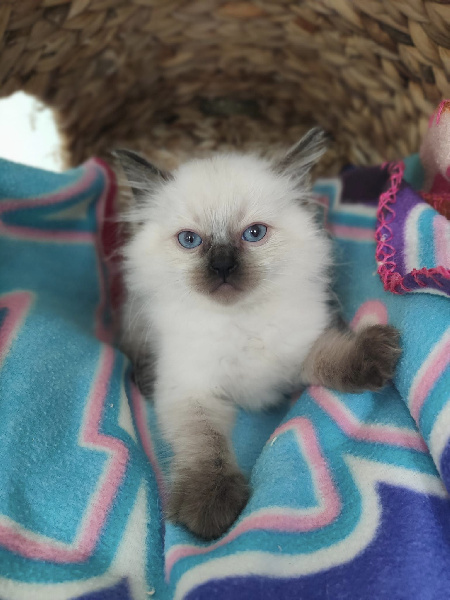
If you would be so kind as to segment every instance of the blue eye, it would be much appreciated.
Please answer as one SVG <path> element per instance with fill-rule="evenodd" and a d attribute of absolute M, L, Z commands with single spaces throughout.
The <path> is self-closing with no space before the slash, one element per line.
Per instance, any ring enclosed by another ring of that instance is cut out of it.
<path fill-rule="evenodd" d="M 197 247 L 202 243 L 202 239 L 199 235 L 194 232 L 190 231 L 183 231 L 178 234 L 178 238 L 179 242 L 184 248 L 191 249 Z"/>
<path fill-rule="evenodd" d="M 254 224 L 249 227 L 243 232 L 242 239 L 248 242 L 255 242 L 259 241 L 265 237 L 267 230 L 267 226 L 260 224 Z"/>

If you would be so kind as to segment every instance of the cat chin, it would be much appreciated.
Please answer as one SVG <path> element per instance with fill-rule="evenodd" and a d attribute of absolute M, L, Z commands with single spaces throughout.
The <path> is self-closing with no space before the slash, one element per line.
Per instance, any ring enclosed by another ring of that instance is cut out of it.
<path fill-rule="evenodd" d="M 213 300 L 221 304 L 232 304 L 238 301 L 241 295 L 242 295 L 242 291 L 234 285 L 227 283 L 221 283 L 209 292 L 209 297 Z"/>

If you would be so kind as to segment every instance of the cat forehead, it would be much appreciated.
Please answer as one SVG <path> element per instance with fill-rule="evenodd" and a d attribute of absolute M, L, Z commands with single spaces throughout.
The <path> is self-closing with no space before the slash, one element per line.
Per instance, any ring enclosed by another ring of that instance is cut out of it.
<path fill-rule="evenodd" d="M 226 183 L 233 183 L 243 185 L 247 185 L 250 179 L 255 178 L 263 178 L 267 180 L 273 179 L 274 175 L 269 162 L 253 155 L 229 154 L 220 154 L 204 159 L 199 159 L 188 162 L 180 166 L 175 174 L 178 179 L 184 183 L 194 185 L 201 182 L 208 184 L 221 182 Z"/>
<path fill-rule="evenodd" d="M 166 189 L 172 203 L 178 204 L 179 212 L 190 212 L 202 219 L 214 219 L 220 215 L 224 218 L 245 219 L 248 215 L 260 211 L 271 213 L 280 208 L 280 203 L 289 193 L 289 184 L 272 170 L 270 163 L 254 156 L 232 155 L 219 155 L 208 159 L 192 161 L 183 165 L 175 172 L 173 180 Z"/>

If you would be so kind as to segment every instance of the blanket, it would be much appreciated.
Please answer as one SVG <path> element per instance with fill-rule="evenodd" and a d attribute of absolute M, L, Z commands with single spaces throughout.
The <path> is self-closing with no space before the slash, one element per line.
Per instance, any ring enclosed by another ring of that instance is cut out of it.
<path fill-rule="evenodd" d="M 314 190 L 335 247 L 334 287 L 345 317 L 356 329 L 370 323 L 390 323 L 400 329 L 403 353 L 393 382 L 379 393 L 344 394 L 316 386 L 274 410 L 259 414 L 239 413 L 232 437 L 238 461 L 251 482 L 252 498 L 234 526 L 216 542 L 202 542 L 185 529 L 163 520 L 164 491 L 170 451 L 159 435 L 153 408 L 134 387 L 130 363 L 114 345 L 113 313 L 118 290 L 114 245 L 114 177 L 104 162 L 94 159 L 67 173 L 54 174 L 0 160 L 0 600 L 135 600 L 374 599 L 443 599 L 449 597 L 450 575 L 450 308 L 449 298 L 450 230 L 445 214 L 448 177 L 441 156 L 431 156 L 437 145 L 428 141 L 422 154 L 377 168 L 349 168 L 339 178 L 318 180 Z M 442 130 L 446 113 L 443 109 L 430 123 L 429 137 Z"/>

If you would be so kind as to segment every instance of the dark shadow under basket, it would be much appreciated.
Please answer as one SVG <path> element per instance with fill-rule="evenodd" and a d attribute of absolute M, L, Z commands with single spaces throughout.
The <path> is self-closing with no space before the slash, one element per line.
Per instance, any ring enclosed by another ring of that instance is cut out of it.
<path fill-rule="evenodd" d="M 105 155 L 111 148 L 124 145 L 144 152 L 163 166 L 172 167 L 181 159 L 218 149 L 241 148 L 272 148 L 294 142 L 310 124 L 319 123 L 333 135 L 336 145 L 322 165 L 322 172 L 334 172 L 346 163 L 367 164 L 395 158 L 417 150 L 428 119 L 437 102 L 450 95 L 450 0 L 303 0 L 260 0 L 233 2 L 210 0 L 4 0 L 0 1 L 0 90 L 2 97 L 20 89 L 33 94 L 57 111 L 60 128 L 64 135 L 66 164 L 74 166 L 93 154 Z"/>

